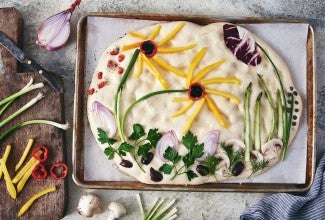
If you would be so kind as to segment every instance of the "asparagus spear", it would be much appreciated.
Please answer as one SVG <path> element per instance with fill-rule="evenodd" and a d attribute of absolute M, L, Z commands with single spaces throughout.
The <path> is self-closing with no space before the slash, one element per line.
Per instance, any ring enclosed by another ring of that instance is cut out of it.
<path fill-rule="evenodd" d="M 260 151 L 261 145 L 260 128 L 260 110 L 261 98 L 263 93 L 261 92 L 258 96 L 256 100 L 255 108 L 254 127 L 254 144 L 255 150 Z"/>
<path fill-rule="evenodd" d="M 250 115 L 249 111 L 250 107 L 249 103 L 250 99 L 250 96 L 252 84 L 251 82 L 246 89 L 245 92 L 244 111 L 245 111 L 244 122 L 244 142 L 246 147 L 245 154 L 245 161 L 250 161 Z"/>

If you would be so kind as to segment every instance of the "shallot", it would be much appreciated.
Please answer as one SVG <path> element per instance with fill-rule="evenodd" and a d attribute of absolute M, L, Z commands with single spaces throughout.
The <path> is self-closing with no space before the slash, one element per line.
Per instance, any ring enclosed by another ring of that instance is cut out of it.
<path fill-rule="evenodd" d="M 42 22 L 38 29 L 37 34 L 37 39 L 36 43 L 42 47 L 50 51 L 58 50 L 64 46 L 68 39 L 70 35 L 71 27 L 70 21 L 72 14 L 75 9 L 81 2 L 81 0 L 76 0 L 68 9 L 63 11 L 48 18 Z"/>
<path fill-rule="evenodd" d="M 161 138 L 158 142 L 157 144 L 156 151 L 158 158 L 162 160 L 164 162 L 168 162 L 168 161 L 163 155 L 168 147 L 175 148 L 178 146 L 178 140 L 177 138 L 174 130 L 169 130 L 171 131 L 166 132 Z"/>

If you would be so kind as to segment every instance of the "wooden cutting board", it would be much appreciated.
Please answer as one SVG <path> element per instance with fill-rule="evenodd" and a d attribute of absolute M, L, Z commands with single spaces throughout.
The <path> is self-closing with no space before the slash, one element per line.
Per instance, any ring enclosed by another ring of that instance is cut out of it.
<path fill-rule="evenodd" d="M 59 219 L 64 216 L 67 198 L 67 179 L 56 181 L 49 176 L 44 180 L 36 180 L 31 177 L 26 184 L 22 191 L 17 195 L 17 199 L 13 200 L 9 195 L 6 189 L 4 178 L 0 179 L 0 219 L 18 219 L 17 214 L 24 203 L 35 194 L 40 191 L 56 184 L 57 190 L 36 200 L 27 213 L 19 219 Z M 12 179 L 15 175 L 14 168 L 23 152 L 29 138 L 33 138 L 34 142 L 33 147 L 41 145 L 46 146 L 49 150 L 50 155 L 48 161 L 44 163 L 49 173 L 49 169 L 52 164 L 65 161 L 64 131 L 49 125 L 45 125 L 33 124 L 19 129 L 2 142 L 0 144 L 0 157 L 3 156 L 6 145 L 10 144 L 12 149 L 7 162 L 9 173 Z M 33 106 L 0 129 L 0 135 L 13 126 L 27 120 L 36 119 L 45 119 L 55 121 L 61 123 L 66 123 L 63 114 L 63 95 L 56 93 L 46 84 L 43 88 L 35 90 L 17 99 L 6 111 L 3 116 L 0 117 L 0 121 L 17 110 L 37 95 L 38 92 L 43 92 L 45 97 Z M 24 87 L 32 76 L 35 82 L 40 82 L 43 80 L 34 73 L 18 73 L 19 67 L 15 58 L 10 54 L 0 45 L 0 70 L 2 70 L 0 77 L 0 100 L 17 91 Z M 0 30 L 6 33 L 16 44 L 21 46 L 22 38 L 22 18 L 19 12 L 13 8 L 0 8 Z M 27 160 L 31 157 L 29 153 Z"/>

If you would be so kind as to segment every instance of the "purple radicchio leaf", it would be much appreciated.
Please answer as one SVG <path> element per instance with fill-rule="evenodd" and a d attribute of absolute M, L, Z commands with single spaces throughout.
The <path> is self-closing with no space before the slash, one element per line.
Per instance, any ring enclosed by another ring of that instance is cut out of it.
<path fill-rule="evenodd" d="M 219 135 L 219 132 L 216 130 L 212 130 L 214 131 L 209 132 L 204 138 L 202 143 L 204 144 L 204 155 L 200 158 L 195 159 L 198 161 L 203 161 L 205 160 L 207 156 L 211 156 L 211 155 L 215 154 L 217 147 Z"/>
<path fill-rule="evenodd" d="M 231 24 L 225 24 L 223 27 L 224 39 L 226 47 L 231 50 L 234 55 L 241 61 L 248 65 L 257 66 L 261 61 L 261 56 L 257 49 L 257 47 L 253 38 L 247 30 L 241 27 Z"/>

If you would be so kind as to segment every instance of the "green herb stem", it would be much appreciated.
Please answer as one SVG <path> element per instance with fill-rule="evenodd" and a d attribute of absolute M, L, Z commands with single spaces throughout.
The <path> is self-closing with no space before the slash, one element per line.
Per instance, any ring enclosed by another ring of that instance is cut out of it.
<path fill-rule="evenodd" d="M 289 139 L 290 135 L 290 131 L 292 120 L 294 105 L 294 96 L 292 93 L 290 96 L 290 104 L 288 120 L 288 124 L 289 124 L 291 125 L 287 127 L 286 134 L 288 139 L 287 139 L 285 143 L 287 144 L 283 144 L 282 158 L 280 159 L 284 160 L 286 155 Z"/>
<path fill-rule="evenodd" d="M 122 141 L 125 141 L 125 137 L 121 128 L 120 119 L 120 98 L 122 90 L 130 73 L 130 72 L 134 65 L 140 52 L 140 50 L 138 49 L 136 49 L 132 57 L 126 70 L 125 71 L 123 76 L 117 89 L 117 91 L 115 97 L 114 110 L 115 116 L 117 123 L 119 134 Z"/>
<path fill-rule="evenodd" d="M 127 115 L 132 108 L 139 103 L 153 96 L 154 96 L 167 93 L 185 92 L 189 91 L 187 90 L 161 90 L 159 91 L 153 92 L 145 95 L 135 101 L 129 106 L 128 107 L 123 114 L 121 124 L 121 128 L 123 136 L 124 136 L 124 126 L 125 120 L 127 116 Z"/>
<path fill-rule="evenodd" d="M 254 121 L 254 144 L 255 150 L 260 151 L 261 145 L 260 128 L 260 110 L 261 98 L 263 93 L 261 92 L 258 96 L 256 100 L 255 108 Z"/>
<path fill-rule="evenodd" d="M 64 130 L 67 130 L 69 127 L 69 123 L 63 124 L 62 124 L 55 122 L 47 120 L 29 120 L 31 121 L 26 121 L 21 123 L 14 126 L 8 130 L 3 134 L 0 137 L 0 143 L 7 137 L 14 132 L 20 128 L 26 126 L 26 125 L 37 124 L 45 124 L 54 126 Z"/>
<path fill-rule="evenodd" d="M 245 161 L 250 161 L 250 110 L 249 112 L 250 107 L 249 102 L 250 104 L 250 96 L 252 84 L 251 82 L 246 89 L 245 92 L 244 109 L 245 113 L 244 120 L 244 140 L 246 148 L 245 151 Z"/>
<path fill-rule="evenodd" d="M 283 132 L 284 134 L 283 127 L 284 127 L 283 124 L 284 123 L 283 118 L 283 108 L 281 98 L 280 92 L 278 89 L 277 94 L 277 100 L 278 116 L 278 138 L 282 140 L 283 138 Z"/>
<path fill-rule="evenodd" d="M 136 163 L 141 170 L 145 173 L 146 173 L 142 166 L 141 166 L 136 158 L 135 152 L 131 153 L 131 154 L 133 157 Z"/>

